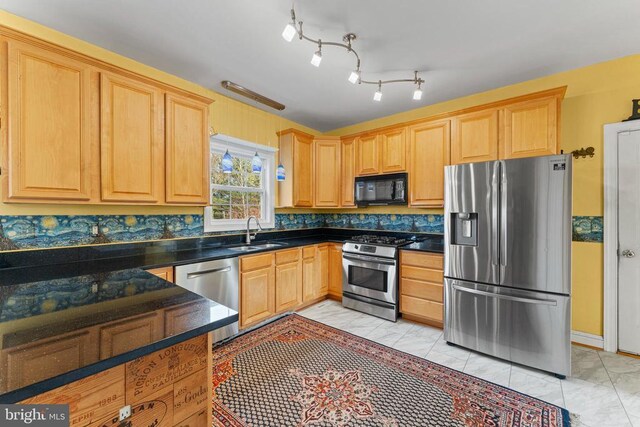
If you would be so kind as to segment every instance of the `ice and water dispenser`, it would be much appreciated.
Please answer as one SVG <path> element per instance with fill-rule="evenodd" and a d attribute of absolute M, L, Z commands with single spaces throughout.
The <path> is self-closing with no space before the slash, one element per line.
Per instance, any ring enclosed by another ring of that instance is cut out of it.
<path fill-rule="evenodd" d="M 478 246 L 477 238 L 478 214 L 471 212 L 451 213 L 451 225 L 452 223 L 450 240 L 452 245 L 473 246 Z"/>

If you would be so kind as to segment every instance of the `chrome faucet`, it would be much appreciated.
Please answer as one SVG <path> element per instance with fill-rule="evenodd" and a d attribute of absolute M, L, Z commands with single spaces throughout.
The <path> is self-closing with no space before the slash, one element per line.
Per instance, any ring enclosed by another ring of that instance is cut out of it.
<path fill-rule="evenodd" d="M 247 224 L 246 239 L 245 241 L 247 245 L 251 244 L 251 241 L 255 239 L 259 231 L 257 230 L 252 236 L 250 229 L 250 223 L 251 219 L 254 219 L 260 231 L 262 231 L 263 230 L 261 226 L 257 217 L 255 216 L 249 216 L 247 220 Z"/>

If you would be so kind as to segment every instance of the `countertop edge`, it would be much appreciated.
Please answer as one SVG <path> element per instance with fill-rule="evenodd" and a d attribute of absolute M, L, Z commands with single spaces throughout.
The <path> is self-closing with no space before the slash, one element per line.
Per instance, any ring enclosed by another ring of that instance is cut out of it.
<path fill-rule="evenodd" d="M 166 338 L 162 340 L 136 349 L 92 364 L 48 379 L 4 394 L 0 395 L 0 404 L 15 403 L 69 384 L 82 379 L 157 351 L 177 344 L 207 333 L 219 328 L 226 326 L 239 320 L 239 315 L 235 314 L 228 317 L 194 329 L 189 331 Z"/>

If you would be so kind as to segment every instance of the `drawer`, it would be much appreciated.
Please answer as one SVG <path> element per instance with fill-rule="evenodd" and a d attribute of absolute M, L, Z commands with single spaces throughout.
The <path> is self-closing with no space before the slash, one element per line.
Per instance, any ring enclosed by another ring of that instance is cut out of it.
<path fill-rule="evenodd" d="M 443 304 L 419 298 L 402 295 L 400 301 L 400 309 L 401 313 L 417 316 L 440 322 L 443 322 Z"/>
<path fill-rule="evenodd" d="M 400 284 L 400 289 L 401 295 L 403 295 L 415 297 L 441 303 L 443 302 L 443 290 L 444 286 L 441 284 L 427 282 L 410 279 L 402 278 Z"/>
<path fill-rule="evenodd" d="M 241 271 L 243 272 L 271 266 L 273 261 L 273 253 L 267 253 L 263 254 L 243 257 L 240 260 L 241 264 Z"/>
<path fill-rule="evenodd" d="M 315 257 L 316 253 L 316 246 L 306 246 L 308 247 L 303 247 L 303 258 L 310 258 Z"/>
<path fill-rule="evenodd" d="M 294 249 L 291 249 L 279 251 L 275 253 L 276 264 L 279 265 L 293 262 L 297 262 L 300 258 L 300 251 L 299 247 Z"/>
<path fill-rule="evenodd" d="M 405 250 L 401 252 L 401 265 L 408 265 L 426 268 L 443 270 L 444 265 L 443 260 L 443 255 L 413 251 L 407 251 Z"/>
<path fill-rule="evenodd" d="M 401 265 L 400 269 L 400 276 L 403 278 L 414 279 L 431 282 L 438 283 L 443 283 L 443 271 L 404 265 Z"/>

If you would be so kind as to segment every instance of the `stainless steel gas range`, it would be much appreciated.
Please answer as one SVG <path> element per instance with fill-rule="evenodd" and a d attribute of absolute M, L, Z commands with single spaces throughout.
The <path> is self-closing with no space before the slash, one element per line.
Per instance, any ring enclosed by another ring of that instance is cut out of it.
<path fill-rule="evenodd" d="M 398 319 L 398 247 L 411 242 L 405 239 L 384 236 L 363 235 L 354 237 L 343 245 L 343 289 L 342 302 L 343 306 L 393 321 Z"/>

